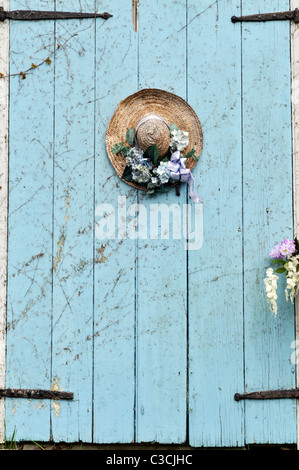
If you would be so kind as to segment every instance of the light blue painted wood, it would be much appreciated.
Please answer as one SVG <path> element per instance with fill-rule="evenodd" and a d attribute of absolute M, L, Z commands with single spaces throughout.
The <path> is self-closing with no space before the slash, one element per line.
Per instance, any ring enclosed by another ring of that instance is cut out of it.
<path fill-rule="evenodd" d="M 186 266 L 187 258 L 184 238 L 174 239 L 172 234 L 173 224 L 170 216 L 170 240 L 161 239 L 162 227 L 158 240 L 150 239 L 138 240 L 138 264 L 136 294 L 137 298 L 137 420 L 136 428 L 137 441 L 152 441 L 172 443 L 178 443 L 186 441 L 186 401 L 187 379 L 186 375 L 187 357 L 187 287 Z M 156 0 L 149 2 L 139 2 L 139 89 L 151 87 L 165 89 L 186 98 L 186 32 L 177 33 L 186 23 L 186 2 L 174 1 L 170 5 Z M 151 226 L 150 216 L 150 204 L 165 204 L 170 208 L 172 204 L 178 204 L 180 212 L 186 201 L 186 188 L 182 185 L 181 196 L 177 197 L 174 190 L 150 200 L 147 195 L 139 194 L 139 201 L 146 208 L 148 232 Z"/>
<path fill-rule="evenodd" d="M 11 22 L 11 75 L 10 88 L 9 223 L 8 256 L 7 358 L 6 386 L 20 388 L 51 388 L 51 294 L 52 236 L 52 191 L 53 183 L 52 174 L 53 162 L 52 158 L 53 118 L 52 108 L 53 102 L 53 68 L 45 64 L 31 73 L 24 80 L 17 74 L 30 68 L 32 62 L 38 64 L 50 55 L 53 50 L 53 23 L 44 24 L 42 30 L 35 24 Z M 50 437 L 49 418 L 49 402 L 8 399 L 6 403 L 6 431 L 9 438 L 16 429 L 16 439 L 28 439 L 36 438 L 47 441 Z M 29 1 L 27 6 L 37 9 L 42 7 L 49 8 L 53 6 L 53 1 Z M 12 0 L 10 3 L 11 9 L 20 9 L 24 2 Z"/>
<path fill-rule="evenodd" d="M 204 200 L 203 235 L 203 245 L 200 250 L 189 252 L 188 262 L 189 278 L 189 434 L 191 446 L 242 446 L 244 442 L 242 407 L 234 402 L 234 393 L 243 387 L 243 316 L 242 299 L 243 295 L 242 274 L 242 158 L 241 135 L 241 60 L 240 29 L 234 27 L 230 21 L 231 16 L 240 12 L 239 0 L 216 2 L 203 1 L 199 7 L 198 2 L 188 0 L 188 97 L 202 121 L 204 137 L 204 151 L 194 173 Z"/>
<path fill-rule="evenodd" d="M 268 308 L 265 298 L 263 280 L 266 268 L 270 265 L 267 259 L 271 247 L 285 237 L 292 237 L 293 230 L 292 213 L 292 148 L 291 135 L 289 23 L 285 22 L 243 25 L 243 96 L 244 174 L 244 301 L 245 385 L 245 391 L 289 388 L 295 385 L 295 369 L 290 359 L 292 351 L 291 344 L 294 338 L 294 313 L 292 305 L 285 302 L 284 287 L 284 279 L 281 277 L 279 293 L 278 316 L 274 318 Z M 246 403 L 245 416 L 246 442 L 268 443 L 296 442 L 296 403 L 291 400 L 274 401 Z M 243 14 L 249 14 L 258 11 L 283 11 L 289 9 L 289 2 L 285 0 L 269 1 L 253 1 L 245 0 L 243 4 Z"/>
<path fill-rule="evenodd" d="M 119 179 L 107 156 L 105 142 L 105 138 L 108 124 L 119 102 L 127 96 L 136 91 L 137 83 L 137 34 L 133 31 L 131 3 L 126 5 L 120 0 L 106 0 L 98 6 L 98 10 L 112 12 L 113 18 L 102 25 L 97 22 L 96 39 L 95 127 L 95 224 L 96 230 L 94 244 L 95 251 L 94 272 L 94 441 L 100 443 L 131 443 L 135 438 L 134 426 L 135 416 L 135 327 L 136 243 L 125 233 L 118 233 L 124 219 L 125 230 L 129 221 L 125 215 L 130 206 L 136 202 L 136 190 Z M 108 208 L 115 222 L 115 237 L 109 238 L 100 234 L 100 227 Z"/>
<path fill-rule="evenodd" d="M 61 389 L 74 392 L 74 402 L 60 402 L 52 411 L 52 429 L 53 439 L 57 442 L 63 441 L 74 442 L 81 441 L 92 442 L 92 401 L 93 371 L 92 367 L 93 351 L 92 347 L 93 325 L 93 245 L 94 193 L 94 91 L 95 83 L 94 68 L 95 46 L 95 21 L 87 19 L 80 21 L 76 20 L 56 21 L 56 47 L 60 46 L 55 55 L 55 102 L 54 113 L 55 123 L 54 146 L 55 150 L 54 169 L 53 220 L 54 229 L 53 238 L 53 313 L 52 382 Z M 64 1 L 56 1 L 56 10 L 75 11 L 95 11 L 95 6 L 93 1 Z"/>

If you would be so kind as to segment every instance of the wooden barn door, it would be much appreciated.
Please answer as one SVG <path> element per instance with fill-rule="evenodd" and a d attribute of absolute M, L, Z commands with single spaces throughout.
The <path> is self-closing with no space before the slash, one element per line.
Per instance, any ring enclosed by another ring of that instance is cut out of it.
<path fill-rule="evenodd" d="M 233 396 L 238 392 L 294 387 L 295 366 L 290 359 L 294 337 L 294 306 L 285 302 L 282 288 L 279 295 L 279 312 L 276 318 L 268 310 L 263 283 L 268 253 L 276 242 L 293 235 L 290 21 L 232 24 L 232 15 L 289 10 L 289 0 L 175 0 L 169 3 L 161 0 L 57 0 L 13 0 L 3 2 L 9 10 L 109 11 L 111 18 L 34 21 L 5 21 L 0 27 L 10 37 L 9 68 L 3 64 L 1 88 L 9 84 L 9 121 L 4 109 L 1 115 L 10 128 L 3 135 L 1 160 L 3 181 L 2 218 L 7 207 L 7 250 L 1 249 L 2 292 L 8 302 L 1 301 L 1 388 L 54 390 L 72 392 L 73 400 L 5 398 L 1 400 L 1 422 L 8 437 L 16 430 L 16 440 L 110 443 L 187 443 L 194 447 L 234 447 L 254 443 L 296 443 L 296 404 L 295 400 L 235 401 Z M 173 192 L 161 194 L 154 200 L 120 181 L 106 156 L 105 141 L 106 128 L 119 101 L 140 89 L 153 87 L 171 91 L 188 101 L 198 115 L 203 127 L 204 150 L 194 172 L 197 188 L 204 201 L 203 211 L 190 202 L 187 189 L 183 187 L 179 197 Z M 170 216 L 170 236 L 151 236 L 150 207 L 152 203 L 178 207 L 186 224 L 184 205 L 190 205 L 189 219 L 199 223 L 193 235 L 198 243 L 186 250 L 186 233 L 175 237 Z M 124 213 L 128 232 L 104 239 L 97 235 L 104 203 L 118 226 Z M 7 290 L 3 285 L 7 273 Z"/>

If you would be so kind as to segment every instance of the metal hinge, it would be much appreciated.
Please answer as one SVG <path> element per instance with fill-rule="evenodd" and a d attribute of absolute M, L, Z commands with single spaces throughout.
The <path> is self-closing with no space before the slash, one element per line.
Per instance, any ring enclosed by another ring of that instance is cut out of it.
<path fill-rule="evenodd" d="M 99 17 L 105 20 L 113 16 L 109 12 L 95 13 L 70 12 L 52 11 L 46 11 L 26 10 L 4 11 L 3 7 L 0 7 L 0 21 L 3 21 L 7 19 L 12 20 L 21 20 L 25 21 L 38 20 L 46 20 L 69 19 L 97 18 Z"/>
<path fill-rule="evenodd" d="M 74 395 L 70 392 L 51 390 L 29 389 L 0 389 L 0 397 L 13 398 L 41 399 L 47 399 L 72 400 Z"/>
<path fill-rule="evenodd" d="M 233 23 L 242 22 L 254 22 L 277 21 L 282 21 L 286 20 L 293 21 L 296 23 L 299 23 L 299 9 L 294 9 L 296 10 L 290 11 L 267 13 L 257 14 L 246 16 L 237 17 L 235 16 L 232 17 L 231 20 Z"/>
<path fill-rule="evenodd" d="M 295 389 L 279 390 L 259 391 L 255 392 L 250 392 L 242 394 L 236 393 L 234 397 L 235 400 L 238 401 L 245 399 L 277 399 L 290 398 L 288 399 L 295 398 L 299 398 L 299 389 Z"/>

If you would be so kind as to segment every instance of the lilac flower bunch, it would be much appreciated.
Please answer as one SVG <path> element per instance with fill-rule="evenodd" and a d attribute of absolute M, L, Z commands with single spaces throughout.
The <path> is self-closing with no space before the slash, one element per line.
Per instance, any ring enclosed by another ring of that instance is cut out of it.
<path fill-rule="evenodd" d="M 270 253 L 269 256 L 271 260 L 277 260 L 281 259 L 284 260 L 289 256 L 296 252 L 295 240 L 284 239 L 283 241 L 282 241 L 273 248 Z"/>
<path fill-rule="evenodd" d="M 269 255 L 270 261 L 275 264 L 281 264 L 275 271 L 275 273 L 285 273 L 286 277 L 286 286 L 285 291 L 286 301 L 291 300 L 292 304 L 299 290 L 299 243 L 296 237 L 293 239 L 284 239 L 272 249 Z M 266 271 L 266 276 L 264 280 L 267 298 L 271 310 L 276 316 L 277 312 L 277 306 L 276 302 L 277 298 L 277 292 L 276 294 L 278 276 L 274 273 L 274 269 L 270 268 Z"/>

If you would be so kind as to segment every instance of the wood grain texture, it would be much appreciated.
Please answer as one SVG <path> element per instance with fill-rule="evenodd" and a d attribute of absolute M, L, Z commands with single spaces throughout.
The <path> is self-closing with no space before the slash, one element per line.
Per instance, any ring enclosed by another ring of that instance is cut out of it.
<path fill-rule="evenodd" d="M 0 73 L 4 76 L 0 81 L 0 387 L 5 387 L 6 377 L 6 292 L 7 270 L 7 222 L 8 200 L 8 137 L 9 115 L 8 116 L 9 104 L 9 22 L 1 25 L 0 64 Z M 0 444 L 5 440 L 5 407 L 4 399 L 0 399 Z M 9 10 L 9 1 L 5 0 L 2 6 Z"/>
<path fill-rule="evenodd" d="M 136 242 L 126 234 L 126 227 L 131 219 L 125 216 L 131 205 L 136 202 L 136 190 L 120 180 L 107 156 L 105 145 L 105 137 L 108 124 L 119 102 L 128 95 L 136 91 L 137 81 L 137 36 L 132 27 L 132 18 L 131 1 L 126 8 L 121 0 L 106 1 L 101 3 L 101 7 L 113 12 L 113 21 L 97 25 L 96 35 L 95 84 L 95 222 L 94 255 L 94 441 L 106 443 L 117 442 L 121 443 L 132 442 L 135 438 L 135 363 L 136 271 Z M 107 214 L 111 214 L 115 225 L 115 238 L 111 233 L 106 236 L 100 235 L 99 226 Z M 120 230 L 125 225 L 125 231 Z"/>
<path fill-rule="evenodd" d="M 268 254 L 273 246 L 285 237 L 289 238 L 293 236 L 292 203 L 292 152 L 290 66 L 290 22 L 269 22 L 257 24 L 246 24 L 242 29 L 243 105 L 243 141 L 244 217 L 244 342 L 245 363 L 244 391 L 263 390 L 294 387 L 295 381 L 295 369 L 290 360 L 292 342 L 294 338 L 294 307 L 285 301 L 284 288 L 285 279 L 282 277 L 279 284 L 278 314 L 276 318 L 269 311 L 266 300 L 263 282 L 266 269 L 269 265 Z M 246 403 L 245 416 L 246 442 L 263 443 L 296 442 L 296 404 L 294 400 L 270 401 Z M 243 4 L 243 14 L 259 11 L 283 11 L 289 8 L 288 0 L 270 1 L 245 0 Z"/>
<path fill-rule="evenodd" d="M 7 319 L 7 388 L 36 388 L 51 389 L 51 366 L 52 240 L 53 147 L 53 67 L 46 64 L 27 74 L 24 79 L 18 74 L 30 68 L 32 63 L 37 64 L 52 54 L 54 45 L 53 41 L 54 23 L 44 24 L 38 35 L 37 24 L 20 22 L 10 26 L 12 30 L 10 45 L 11 77 L 10 81 L 9 184 L 8 296 Z M 37 432 L 42 440 L 50 440 L 49 413 L 49 402 L 44 402 L 38 407 L 27 400 L 6 399 L 6 427 L 8 435 L 12 435 L 15 427 L 18 439 L 31 439 Z M 53 7 L 53 1 L 30 1 L 27 6 L 34 8 Z M 18 9 L 22 2 L 10 1 L 10 9 Z"/>
<path fill-rule="evenodd" d="M 297 24 L 291 24 L 291 53 L 292 75 L 292 126 L 293 148 L 293 197 L 294 205 L 293 209 L 294 229 L 294 236 L 299 236 L 299 168 L 299 130 L 298 126 L 299 118 L 299 43 L 299 28 Z M 298 350 L 299 328 L 299 298 L 297 298 L 295 302 L 295 313 L 296 335 L 296 346 L 295 350 L 296 364 L 296 385 L 299 386 L 298 363 Z M 297 403 L 297 448 L 299 448 L 299 430 L 298 407 L 298 401 Z M 292 9 L 299 8 L 299 0 L 291 0 L 290 5 Z"/>
<path fill-rule="evenodd" d="M 151 226 L 150 217 L 150 204 L 160 205 L 164 203 L 168 209 L 176 205 L 181 209 L 186 202 L 186 187 L 182 186 L 181 196 L 177 197 L 174 190 L 151 198 L 143 194 L 139 196 L 139 201 L 145 209 L 145 214 L 139 214 L 139 221 L 147 228 L 148 238 L 138 240 L 138 263 L 136 292 L 137 298 L 137 384 L 136 433 L 138 442 L 151 441 L 174 443 L 184 442 L 187 438 L 186 429 L 187 353 L 187 281 L 186 270 L 187 256 L 183 236 L 176 240 L 173 234 L 175 216 L 169 215 L 169 239 L 163 240 L 163 225 L 168 215 L 161 216 L 160 234 L 157 239 L 149 239 Z M 185 2 L 173 1 L 170 8 L 166 3 L 155 0 L 150 2 L 139 2 L 139 88 L 160 88 L 173 92 L 186 100 L 186 34 L 176 32 L 185 26 L 187 12 Z M 166 28 L 160 26 L 167 24 Z"/>
<path fill-rule="evenodd" d="M 55 408 L 52 413 L 52 434 L 55 441 L 74 442 L 80 440 L 87 442 L 92 441 L 92 373 L 93 299 L 93 244 L 94 192 L 94 89 L 95 25 L 97 20 L 91 19 L 77 20 L 56 21 L 55 27 L 56 51 L 54 63 L 55 69 L 54 110 L 54 160 L 53 179 L 55 183 L 53 191 L 53 293 L 52 356 L 52 380 L 61 390 L 68 390 L 74 393 L 75 402 Z M 86 1 L 80 2 L 56 0 L 56 10 L 89 12 L 95 10 L 94 2 Z"/>
<path fill-rule="evenodd" d="M 234 394 L 243 384 L 243 326 L 242 233 L 242 151 L 241 128 L 241 54 L 240 29 L 234 27 L 230 21 L 231 16 L 240 12 L 240 1 L 201 2 L 200 9 L 196 1 L 188 1 L 188 95 L 203 123 L 204 150 L 195 173 L 204 201 L 203 245 L 200 250 L 189 253 L 188 267 L 189 281 L 189 437 L 192 446 L 242 446 L 244 442 L 243 409 L 233 401 Z"/>

